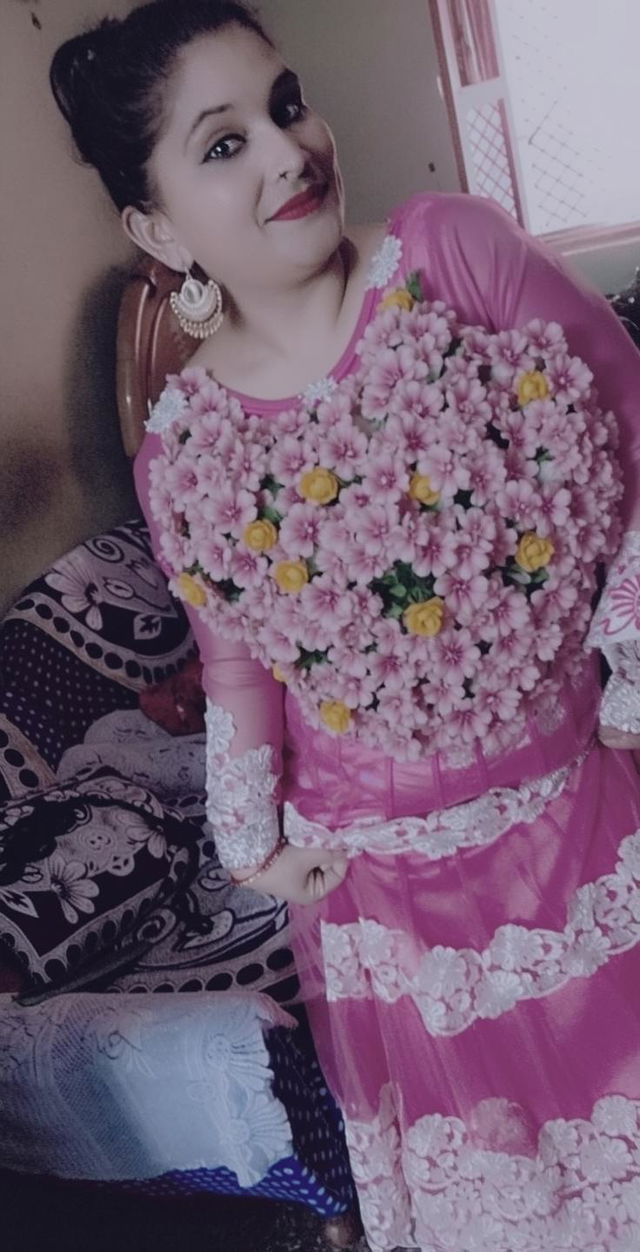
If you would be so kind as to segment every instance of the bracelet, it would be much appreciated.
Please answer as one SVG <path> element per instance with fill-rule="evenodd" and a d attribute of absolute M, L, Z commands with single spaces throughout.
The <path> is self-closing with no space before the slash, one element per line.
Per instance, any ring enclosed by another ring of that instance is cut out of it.
<path fill-rule="evenodd" d="M 230 873 L 231 882 L 238 886 L 245 886 L 254 882 L 274 864 L 288 845 L 286 838 L 281 833 L 273 849 L 259 869 L 246 878 L 239 879 Z"/>

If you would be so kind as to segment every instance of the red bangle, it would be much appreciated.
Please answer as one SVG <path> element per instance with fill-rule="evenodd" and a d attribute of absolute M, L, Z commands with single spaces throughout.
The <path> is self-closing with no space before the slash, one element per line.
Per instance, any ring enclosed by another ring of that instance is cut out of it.
<path fill-rule="evenodd" d="M 271 867 L 275 863 L 282 853 L 287 845 L 287 841 L 281 833 L 274 847 L 260 868 L 246 878 L 238 879 L 232 874 L 230 874 L 231 881 L 236 885 L 241 886 L 249 885 L 257 879 Z"/>

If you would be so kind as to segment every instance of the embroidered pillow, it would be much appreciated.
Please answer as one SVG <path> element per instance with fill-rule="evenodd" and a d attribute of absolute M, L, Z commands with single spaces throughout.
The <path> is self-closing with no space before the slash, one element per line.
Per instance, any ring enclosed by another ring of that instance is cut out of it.
<path fill-rule="evenodd" d="M 85 985 L 126 961 L 134 931 L 139 940 L 141 924 L 193 876 L 197 867 L 199 830 L 192 822 L 164 807 L 151 792 L 107 768 L 81 771 L 74 779 L 0 806 L 0 939 L 28 970 L 28 990 Z"/>

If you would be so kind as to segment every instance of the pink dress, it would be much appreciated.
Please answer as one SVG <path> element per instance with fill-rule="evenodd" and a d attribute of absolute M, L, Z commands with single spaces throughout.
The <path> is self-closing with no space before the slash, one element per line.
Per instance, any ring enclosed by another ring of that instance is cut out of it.
<path fill-rule="evenodd" d="M 521 327 L 536 317 L 562 323 L 571 349 L 591 365 L 603 403 L 618 416 L 625 481 L 625 537 L 584 648 L 582 671 L 546 709 L 528 717 L 525 732 L 507 751 L 486 753 L 480 740 L 457 755 L 437 753 L 408 763 L 308 726 L 295 702 L 241 644 L 220 639 L 192 612 L 208 700 L 208 800 L 222 858 L 232 869 L 261 860 L 273 846 L 280 806 L 290 841 L 344 847 L 351 857 L 347 880 L 316 907 L 292 909 L 300 975 L 324 1072 L 344 1112 L 351 1158 L 369 1244 L 375 1249 L 417 1248 L 424 1252 L 638 1252 L 640 1242 L 640 786 L 631 755 L 601 747 L 595 738 L 601 703 L 597 647 L 605 652 L 613 672 L 605 697 L 604 720 L 625 730 L 640 731 L 636 646 L 640 631 L 640 532 L 637 476 L 640 454 L 640 356 L 600 297 L 579 287 L 552 257 L 488 202 L 467 196 L 417 196 L 396 212 L 375 263 L 356 331 L 332 378 L 344 378 L 354 367 L 355 349 L 385 290 L 412 271 L 421 272 L 425 296 L 446 302 L 464 323 L 496 330 Z M 172 567 L 171 544 L 156 519 L 163 511 L 149 469 L 190 385 L 188 372 L 168 383 L 136 463 L 136 484 L 162 563 Z M 265 421 L 298 402 L 239 398 L 244 407 Z M 331 389 L 331 378 L 315 385 L 318 396 Z"/>

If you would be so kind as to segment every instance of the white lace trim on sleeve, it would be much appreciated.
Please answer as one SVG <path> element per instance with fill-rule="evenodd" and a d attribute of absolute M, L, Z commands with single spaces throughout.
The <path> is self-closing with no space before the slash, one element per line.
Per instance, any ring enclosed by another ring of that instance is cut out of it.
<path fill-rule="evenodd" d="M 278 780 L 273 768 L 273 748 L 267 744 L 251 749 L 234 758 L 228 753 L 236 731 L 233 716 L 222 707 L 207 700 L 206 720 L 207 742 L 206 750 L 207 816 L 213 827 L 220 859 L 224 865 L 232 871 L 262 863 L 273 849 L 279 836 L 279 821 L 274 795 Z"/>
<path fill-rule="evenodd" d="M 587 639 L 587 647 L 600 648 L 613 672 L 604 693 L 601 715 L 602 723 L 628 733 L 640 733 L 640 531 L 634 529 L 625 535 L 617 556 L 610 569 L 603 594 L 593 619 Z"/>

